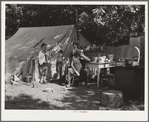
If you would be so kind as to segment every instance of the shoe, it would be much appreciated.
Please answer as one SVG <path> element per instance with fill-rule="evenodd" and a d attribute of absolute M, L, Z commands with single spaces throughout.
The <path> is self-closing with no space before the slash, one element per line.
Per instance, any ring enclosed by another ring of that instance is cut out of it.
<path fill-rule="evenodd" d="M 82 82 L 82 86 L 85 86 L 87 84 L 84 82 Z"/>
<path fill-rule="evenodd" d="M 63 83 L 61 84 L 64 86 L 67 84 Z"/>
<path fill-rule="evenodd" d="M 70 86 L 70 84 L 67 84 L 66 87 L 69 88 Z"/>
<path fill-rule="evenodd" d="M 44 80 L 44 83 L 47 83 L 47 80 Z"/>

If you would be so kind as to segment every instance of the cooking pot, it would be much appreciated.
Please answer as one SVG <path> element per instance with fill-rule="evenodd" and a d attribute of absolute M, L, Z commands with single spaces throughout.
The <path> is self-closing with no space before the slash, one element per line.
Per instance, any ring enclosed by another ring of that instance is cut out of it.
<path fill-rule="evenodd" d="M 125 58 L 124 61 L 125 59 L 126 66 L 132 66 L 133 62 L 138 60 L 136 59 L 138 58 Z"/>
<path fill-rule="evenodd" d="M 137 58 L 126 58 L 124 59 L 126 63 L 126 66 L 139 66 L 140 58 L 140 49 L 137 47 L 133 47 L 137 50 L 138 54 Z"/>

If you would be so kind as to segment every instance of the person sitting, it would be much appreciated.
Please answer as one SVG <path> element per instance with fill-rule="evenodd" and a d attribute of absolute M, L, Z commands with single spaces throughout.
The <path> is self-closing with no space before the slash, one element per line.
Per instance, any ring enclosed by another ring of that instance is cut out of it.
<path fill-rule="evenodd" d="M 71 64 L 70 63 L 71 67 L 72 68 L 68 68 L 68 73 L 67 78 L 68 82 L 67 87 L 70 87 L 72 78 L 75 76 L 73 75 L 80 76 L 80 72 L 82 67 L 82 65 L 79 59 L 79 55 L 77 51 L 76 53 L 73 54 Z"/>
<path fill-rule="evenodd" d="M 64 57 L 63 56 L 63 50 L 60 50 L 58 53 L 58 55 L 56 64 L 57 78 L 57 79 L 61 79 L 62 75 L 62 71 L 63 61 Z"/>
<path fill-rule="evenodd" d="M 40 50 L 38 57 L 39 55 L 39 70 L 41 74 L 40 84 L 41 83 L 47 83 L 47 79 L 46 79 L 48 71 L 48 59 L 46 53 L 46 48 L 47 46 L 44 42 L 41 46 L 41 52 Z"/>
<path fill-rule="evenodd" d="M 72 53 L 71 51 L 69 58 L 70 56 L 70 63 L 72 59 L 72 55 L 76 53 L 76 51 L 79 55 L 79 59 L 81 63 L 82 67 L 80 73 L 81 76 L 79 77 L 83 80 L 81 81 L 85 81 L 85 84 L 83 85 L 87 85 L 88 78 L 89 74 L 88 70 L 85 68 L 85 64 L 86 62 L 90 62 L 91 61 L 90 58 L 89 58 L 82 52 L 84 51 L 78 48 L 79 46 L 77 42 L 74 42 L 73 44 L 73 48 Z"/>

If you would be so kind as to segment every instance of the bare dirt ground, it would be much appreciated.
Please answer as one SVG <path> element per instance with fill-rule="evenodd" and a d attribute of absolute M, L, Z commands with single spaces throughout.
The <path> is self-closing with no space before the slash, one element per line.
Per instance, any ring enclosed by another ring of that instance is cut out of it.
<path fill-rule="evenodd" d="M 125 105 L 121 108 L 110 108 L 102 106 L 101 106 L 100 102 L 101 92 L 101 88 L 99 89 L 96 88 L 96 84 L 91 84 L 87 87 L 81 86 L 66 88 L 65 86 L 59 85 L 55 82 L 49 82 L 46 84 L 38 84 L 33 89 L 33 85 L 29 83 L 20 83 L 16 85 L 12 85 L 8 84 L 5 85 L 5 109 L 25 109 L 32 110 L 30 109 L 51 110 L 136 110 L 141 111 L 139 110 L 144 110 L 144 103 L 139 101 L 130 101 L 124 104 Z"/>

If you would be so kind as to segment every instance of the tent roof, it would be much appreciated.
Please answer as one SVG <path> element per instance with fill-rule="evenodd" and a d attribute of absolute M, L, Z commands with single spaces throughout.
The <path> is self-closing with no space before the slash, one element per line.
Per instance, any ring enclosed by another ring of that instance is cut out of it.
<path fill-rule="evenodd" d="M 26 61 L 29 56 L 34 55 L 32 56 L 37 56 L 39 52 L 41 49 L 40 47 L 42 43 L 46 43 L 47 45 L 47 50 L 52 51 L 50 50 L 55 51 L 61 49 L 64 51 L 64 56 L 68 56 L 68 55 L 72 49 L 72 45 L 74 41 L 77 41 L 77 36 L 76 31 L 74 25 L 67 25 L 63 26 L 57 26 L 39 27 L 31 27 L 21 28 L 17 31 L 15 35 L 13 35 L 10 39 L 6 40 L 5 49 L 5 55 L 7 59 L 12 58 L 13 58 L 19 61 L 24 60 Z M 80 45 L 82 48 L 85 47 L 90 44 L 80 33 L 79 35 Z"/>
<path fill-rule="evenodd" d="M 11 57 L 19 58 L 26 59 L 27 57 L 35 52 L 39 52 L 41 43 L 46 43 L 48 47 L 50 47 L 56 44 L 60 39 L 66 35 L 69 30 L 73 30 L 71 29 L 75 26 L 71 25 L 69 26 L 61 26 L 43 27 L 38 27 L 24 28 L 20 28 L 14 36 L 6 41 L 6 56 Z"/>

